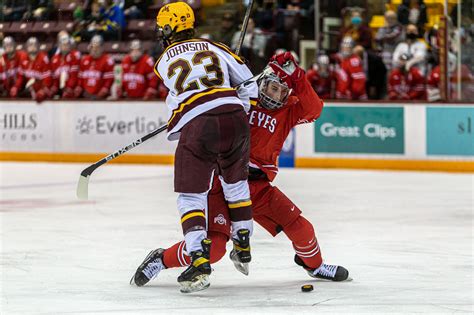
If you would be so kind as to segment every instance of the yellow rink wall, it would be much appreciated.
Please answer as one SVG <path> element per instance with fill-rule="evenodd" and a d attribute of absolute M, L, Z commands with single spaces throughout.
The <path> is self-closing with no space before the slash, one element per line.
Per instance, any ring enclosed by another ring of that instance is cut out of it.
<path fill-rule="evenodd" d="M 474 172 L 474 106 L 463 104 L 436 105 L 428 104 L 380 104 L 370 103 L 358 104 L 326 103 L 323 113 L 317 122 L 298 126 L 285 144 L 282 156 L 290 161 L 288 165 L 299 167 L 405 170 L 426 171 Z M 47 102 L 41 105 L 30 102 L 0 101 L 0 134 L 1 142 L 0 161 L 32 161 L 92 163 L 143 136 L 166 122 L 167 112 L 163 102 Z M 116 159 L 111 163 L 172 164 L 176 142 L 167 141 L 163 133 Z"/>

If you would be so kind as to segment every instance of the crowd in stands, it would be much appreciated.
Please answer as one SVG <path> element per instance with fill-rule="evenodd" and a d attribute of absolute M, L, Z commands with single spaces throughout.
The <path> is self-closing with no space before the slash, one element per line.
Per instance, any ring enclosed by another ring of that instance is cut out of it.
<path fill-rule="evenodd" d="M 65 13 L 59 7 L 67 4 L 71 20 L 65 28 L 61 21 L 57 22 L 58 31 L 52 40 L 42 33 L 32 37 L 27 31 L 4 37 L 0 32 L 2 47 L 0 62 L 0 97 L 31 97 L 39 102 L 48 99 L 64 98 L 109 99 L 127 98 L 148 100 L 166 97 L 167 90 L 154 74 L 153 69 L 154 62 L 163 49 L 156 41 L 154 34 L 154 17 L 159 8 L 152 0 L 85 0 L 77 3 L 69 1 L 61 4 L 59 0 L 11 1 L 6 0 L 0 15 L 0 19 L 12 25 L 18 21 L 34 22 L 34 28 Z M 422 0 L 407 0 L 398 6 L 396 11 L 389 10 L 385 11 L 385 25 L 376 31 L 368 27 L 363 9 L 351 8 L 342 20 L 347 22 L 339 31 L 338 46 L 326 52 L 319 51 L 307 72 L 307 77 L 322 99 L 361 100 L 373 99 L 406 100 L 426 100 L 435 101 L 440 99 L 440 75 L 437 27 L 425 29 L 428 18 L 426 6 Z M 304 37 L 313 13 L 308 1 L 294 0 L 259 0 L 251 16 L 240 54 L 246 59 L 254 73 L 262 72 L 272 54 L 282 50 L 298 52 L 300 39 Z M 199 36 L 221 42 L 235 49 L 240 35 L 239 24 L 242 18 L 234 12 L 225 12 L 214 32 Z M 472 45 L 473 31 L 472 27 L 468 30 L 455 30 L 449 55 L 449 71 L 451 83 L 456 83 L 457 64 L 455 54 L 461 43 Z M 462 64 L 463 100 L 474 100 L 474 81 L 471 68 Z M 456 98 L 456 89 L 452 88 L 451 97 Z M 16 38 L 23 39 L 20 43 L 15 43 Z M 41 45 L 44 40 L 49 46 Z"/>

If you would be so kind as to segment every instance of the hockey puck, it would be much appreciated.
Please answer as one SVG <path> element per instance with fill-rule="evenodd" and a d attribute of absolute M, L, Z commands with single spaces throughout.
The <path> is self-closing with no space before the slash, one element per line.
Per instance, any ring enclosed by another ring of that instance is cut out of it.
<path fill-rule="evenodd" d="M 301 291 L 304 292 L 310 292 L 314 290 L 312 289 L 314 289 L 312 285 L 308 284 L 307 285 L 303 285 L 301 288 Z"/>

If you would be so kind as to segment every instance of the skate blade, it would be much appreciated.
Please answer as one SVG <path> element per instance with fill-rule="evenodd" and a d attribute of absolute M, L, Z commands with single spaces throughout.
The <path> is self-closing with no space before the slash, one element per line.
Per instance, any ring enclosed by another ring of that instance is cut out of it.
<path fill-rule="evenodd" d="M 209 275 L 204 274 L 198 276 L 193 280 L 195 281 L 186 281 L 180 282 L 180 292 L 183 293 L 190 293 L 200 291 L 206 289 L 210 286 Z"/>
<path fill-rule="evenodd" d="M 242 263 L 238 261 L 233 260 L 234 265 L 237 270 L 243 274 L 247 276 L 249 275 L 249 263 Z"/>

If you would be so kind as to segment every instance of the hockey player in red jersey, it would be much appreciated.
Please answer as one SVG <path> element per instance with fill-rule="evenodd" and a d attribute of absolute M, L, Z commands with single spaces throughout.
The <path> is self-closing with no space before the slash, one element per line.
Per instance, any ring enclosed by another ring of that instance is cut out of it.
<path fill-rule="evenodd" d="M 318 118 L 322 110 L 323 102 L 313 90 L 302 69 L 295 62 L 289 52 L 274 56 L 271 66 L 275 72 L 259 80 L 259 101 L 250 111 L 248 117 L 251 128 L 251 143 L 249 183 L 254 210 L 253 214 L 254 220 L 274 236 L 281 232 L 285 233 L 291 242 L 295 251 L 295 263 L 303 267 L 311 277 L 337 281 L 348 280 L 348 272 L 344 267 L 324 264 L 312 224 L 301 215 L 301 211 L 287 196 L 271 183 L 278 173 L 277 160 L 284 142 L 292 128 L 299 124 L 312 122 Z M 225 246 L 230 234 L 229 218 L 226 209 L 226 205 L 219 182 L 215 180 L 208 198 L 208 236 L 212 241 L 211 262 L 216 262 L 224 256 L 226 250 Z M 187 266 L 190 262 L 183 240 L 165 250 L 161 248 L 151 251 L 145 260 L 139 267 L 130 282 L 142 287 L 156 276 L 162 269 Z M 231 259 L 239 271 L 248 275 L 248 266 L 240 263 L 231 256 Z"/>
<path fill-rule="evenodd" d="M 341 54 L 342 58 L 340 66 L 343 71 L 347 74 L 347 89 L 344 97 L 349 99 L 356 100 L 367 100 L 366 87 L 366 77 L 361 60 L 357 55 L 353 53 L 354 43 L 351 37 L 345 37 L 341 44 Z"/>
<path fill-rule="evenodd" d="M 448 87 L 450 96 L 450 100 L 470 100 L 474 99 L 474 77 L 467 65 L 461 65 L 461 85 L 462 83 L 461 95 L 458 95 L 458 76 L 457 57 L 452 53 L 448 53 L 448 70 L 449 82 Z M 438 65 L 433 69 L 428 78 L 427 83 L 427 95 L 428 101 L 437 101 L 441 99 L 440 90 L 440 85 L 441 75 L 440 66 Z"/>
<path fill-rule="evenodd" d="M 317 57 L 316 61 L 313 65 L 313 67 L 306 72 L 306 76 L 311 85 L 316 92 L 323 100 L 327 99 L 334 98 L 335 94 L 334 92 L 336 88 L 336 74 L 331 67 L 328 55 L 321 55 Z"/>
<path fill-rule="evenodd" d="M 68 99 L 74 98 L 74 91 L 78 84 L 78 78 L 81 55 L 79 51 L 72 48 L 72 38 L 66 34 L 62 34 L 58 39 L 58 50 L 53 56 L 51 62 L 52 79 L 51 98 L 57 94 L 63 98 Z"/>
<path fill-rule="evenodd" d="M 16 81 L 18 77 L 18 70 L 22 61 L 27 60 L 28 57 L 25 51 L 21 50 L 16 50 L 16 45 L 15 41 L 12 37 L 8 36 L 4 38 L 3 43 L 4 54 L 0 58 L 0 76 L 1 84 L 0 88 L 1 94 L 7 96 L 16 97 L 18 93 L 17 89 L 12 89 L 15 85 Z"/>
<path fill-rule="evenodd" d="M 388 95 L 390 100 L 426 100 L 425 80 L 421 72 L 416 66 L 412 66 L 407 70 L 406 64 L 409 59 L 406 54 L 401 54 L 399 60 L 398 65 L 390 72 L 388 82 Z"/>
<path fill-rule="evenodd" d="M 158 92 L 158 78 L 154 73 L 154 60 L 148 55 L 143 53 L 143 49 L 139 40 L 133 40 L 130 45 L 130 54 L 124 57 L 122 64 L 122 86 L 118 88 L 117 93 L 118 97 L 126 96 L 126 97 L 134 99 L 141 99 L 148 100 L 157 96 Z M 167 95 L 160 95 L 160 98 L 164 98 Z"/>
<path fill-rule="evenodd" d="M 39 50 L 39 43 L 36 37 L 30 37 L 26 43 L 26 48 L 28 59 L 23 60 L 20 65 L 18 71 L 18 76 L 14 86 L 11 88 L 10 95 L 15 98 L 19 94 L 26 94 L 39 103 L 43 101 L 49 96 L 52 79 L 51 76 L 50 62 L 46 53 Z"/>
<path fill-rule="evenodd" d="M 75 88 L 74 95 L 77 98 L 82 96 L 91 99 L 104 99 L 110 94 L 110 90 L 114 80 L 114 60 L 107 54 L 103 54 L 103 38 L 99 35 L 95 35 L 91 40 L 88 48 L 89 50 L 89 54 L 82 57 L 78 76 L 79 80 L 78 86 Z"/>

